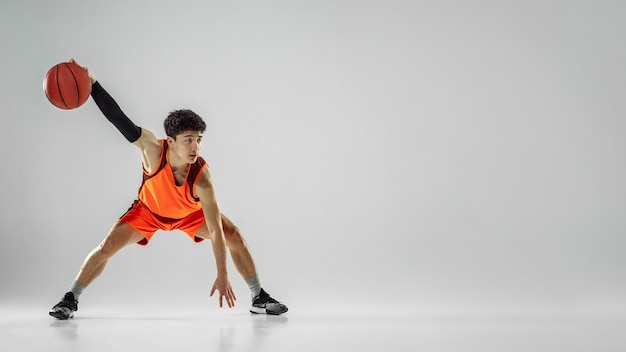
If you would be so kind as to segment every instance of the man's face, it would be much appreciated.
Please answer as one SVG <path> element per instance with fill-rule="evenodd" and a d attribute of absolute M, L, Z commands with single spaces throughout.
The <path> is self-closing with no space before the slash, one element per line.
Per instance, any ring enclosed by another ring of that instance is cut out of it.
<path fill-rule="evenodd" d="M 172 137 L 168 137 L 168 142 L 169 146 L 179 159 L 187 161 L 186 162 L 190 164 L 195 163 L 199 155 L 199 151 L 201 147 L 202 137 L 202 133 L 198 131 L 186 131 L 177 135 L 175 141 Z"/>

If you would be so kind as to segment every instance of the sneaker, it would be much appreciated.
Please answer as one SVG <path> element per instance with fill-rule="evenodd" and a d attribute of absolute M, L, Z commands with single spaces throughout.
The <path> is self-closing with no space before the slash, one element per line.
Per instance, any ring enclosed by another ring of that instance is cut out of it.
<path fill-rule="evenodd" d="M 78 310 L 78 301 L 74 298 L 74 294 L 71 292 L 67 292 L 62 300 L 57 304 L 49 311 L 49 315 L 54 317 L 58 319 L 65 320 L 74 316 L 74 312 Z"/>
<path fill-rule="evenodd" d="M 260 314 L 279 315 L 284 313 L 288 311 L 288 307 L 274 299 L 267 293 L 261 288 L 259 295 L 254 298 L 250 310 L 251 313 Z"/>

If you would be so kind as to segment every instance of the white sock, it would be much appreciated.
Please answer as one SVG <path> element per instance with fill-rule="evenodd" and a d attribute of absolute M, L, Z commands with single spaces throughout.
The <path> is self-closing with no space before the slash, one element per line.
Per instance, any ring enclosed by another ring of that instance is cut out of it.
<path fill-rule="evenodd" d="M 251 292 L 252 298 L 258 296 L 261 290 L 261 286 L 260 281 L 258 276 L 258 275 L 245 280 Z"/>
<path fill-rule="evenodd" d="M 73 294 L 76 301 L 78 301 L 80 296 L 85 288 L 87 287 L 83 285 L 76 281 L 74 281 L 71 286 L 70 289 L 70 290 Z"/>

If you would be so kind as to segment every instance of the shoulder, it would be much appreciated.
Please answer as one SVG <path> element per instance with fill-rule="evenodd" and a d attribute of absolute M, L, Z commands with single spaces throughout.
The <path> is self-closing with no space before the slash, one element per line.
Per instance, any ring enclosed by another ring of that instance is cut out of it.
<path fill-rule="evenodd" d="M 202 167 L 202 168 L 199 173 L 196 180 L 196 187 L 199 189 L 213 188 L 213 182 L 212 177 L 210 171 L 208 167 Z M 206 162 L 202 165 L 207 165 Z"/>
<path fill-rule="evenodd" d="M 160 140 L 155 136 L 153 132 L 142 127 L 140 137 L 136 141 L 132 143 L 144 151 L 154 151 L 158 150 L 159 154 L 162 145 Z"/>
<path fill-rule="evenodd" d="M 151 173 L 158 169 L 161 162 L 163 146 L 162 144 L 162 140 L 157 139 L 157 137 L 150 131 L 146 129 L 142 128 L 140 138 L 136 141 L 132 143 L 141 150 L 142 158 L 143 165 L 145 172 Z"/>
<path fill-rule="evenodd" d="M 197 161 L 190 166 L 187 177 L 187 182 L 191 185 L 189 186 L 197 185 L 198 181 L 203 177 L 202 174 L 204 170 L 208 169 L 208 165 L 202 157 L 198 157 Z"/>
<path fill-rule="evenodd" d="M 215 189 L 210 171 L 209 171 L 208 167 L 204 167 L 198 176 L 196 183 L 195 192 L 199 200 L 204 204 L 209 204 L 216 200 Z"/>
<path fill-rule="evenodd" d="M 137 147 L 141 150 L 142 154 L 158 163 L 159 158 L 160 159 L 163 147 L 163 141 L 159 139 L 149 130 L 142 128 L 142 132 L 140 137 L 137 141 L 133 142 Z"/>

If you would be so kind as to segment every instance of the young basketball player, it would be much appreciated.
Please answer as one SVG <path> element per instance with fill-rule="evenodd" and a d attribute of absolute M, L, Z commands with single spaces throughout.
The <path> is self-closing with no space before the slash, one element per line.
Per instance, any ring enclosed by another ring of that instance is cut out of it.
<path fill-rule="evenodd" d="M 189 110 L 179 110 L 169 113 L 164 123 L 167 139 L 157 139 L 153 133 L 137 126 L 125 115 L 117 104 L 90 73 L 92 87 L 92 98 L 105 116 L 123 135 L 127 140 L 139 148 L 142 156 L 144 172 L 138 198 L 131 207 L 114 225 L 103 241 L 88 255 L 70 288 L 61 301 L 50 310 L 49 314 L 59 319 L 69 319 L 77 311 L 78 300 L 84 289 L 102 273 L 108 260 L 122 248 L 131 244 L 147 245 L 157 230 L 183 230 L 194 242 L 210 239 L 217 266 L 217 277 L 210 292 L 210 297 L 217 291 L 221 308 L 224 300 L 229 307 L 233 307 L 236 299 L 227 275 L 227 247 L 230 251 L 235 266 L 250 288 L 253 297 L 250 312 L 277 315 L 287 312 L 288 308 L 274 299 L 262 289 L 250 249 L 236 226 L 220 212 L 208 166 L 199 153 L 206 125 L 200 116 Z"/>

